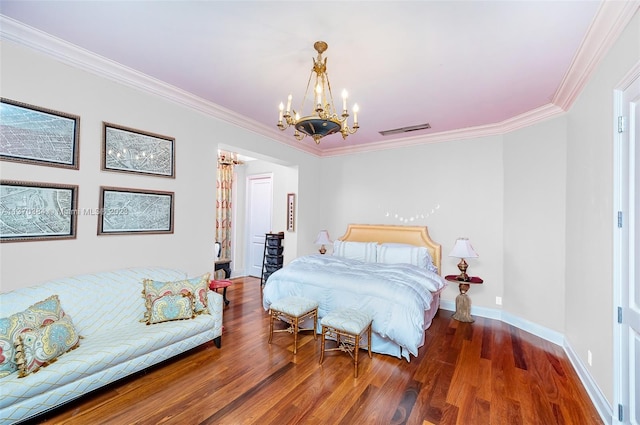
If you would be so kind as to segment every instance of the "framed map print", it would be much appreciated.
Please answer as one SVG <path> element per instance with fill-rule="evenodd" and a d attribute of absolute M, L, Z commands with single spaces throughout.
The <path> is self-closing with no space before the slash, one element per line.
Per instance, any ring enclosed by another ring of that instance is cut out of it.
<path fill-rule="evenodd" d="M 76 237 L 76 227 L 78 192 L 78 186 L 57 184 L 12 181 L 2 180 L 0 184 L 0 242 L 37 241 L 56 239 L 72 239 Z"/>
<path fill-rule="evenodd" d="M 34 106 L 0 97 L 0 156 L 1 160 L 75 169 L 79 169 L 79 125 L 80 117 Z"/>
<path fill-rule="evenodd" d="M 175 177 L 174 157 L 174 145 L 175 139 L 168 137 L 103 122 L 102 170 L 136 173 L 173 178 Z"/>
<path fill-rule="evenodd" d="M 109 187 L 100 187 L 98 223 L 98 235 L 113 234 L 146 234 L 173 233 L 173 214 L 174 192 L 154 191 Z"/>

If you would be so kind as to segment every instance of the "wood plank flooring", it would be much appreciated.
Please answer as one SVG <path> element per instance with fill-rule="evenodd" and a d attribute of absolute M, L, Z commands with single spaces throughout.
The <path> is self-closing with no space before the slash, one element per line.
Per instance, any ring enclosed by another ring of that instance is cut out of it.
<path fill-rule="evenodd" d="M 320 339 L 315 340 L 309 332 L 300 336 L 297 356 L 292 353 L 292 336 L 287 333 L 274 334 L 272 345 L 268 344 L 268 316 L 262 307 L 259 280 L 254 278 L 238 278 L 228 290 L 229 305 L 224 312 L 224 331 L 221 350 L 209 343 L 157 366 L 96 391 L 40 417 L 31 423 L 58 424 L 357 424 L 481 425 L 492 424 L 586 425 L 603 423 L 561 348 L 502 322 L 476 317 L 476 323 L 460 323 L 451 318 L 452 312 L 440 310 L 426 334 L 426 342 L 412 362 L 374 353 L 372 360 L 362 351 L 358 378 L 354 378 L 352 360 L 346 353 L 337 352 L 327 353 L 323 365 L 319 365 Z"/>

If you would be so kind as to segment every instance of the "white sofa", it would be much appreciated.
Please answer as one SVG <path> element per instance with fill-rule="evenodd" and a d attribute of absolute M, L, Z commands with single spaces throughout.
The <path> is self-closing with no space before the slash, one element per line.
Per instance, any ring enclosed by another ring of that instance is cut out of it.
<path fill-rule="evenodd" d="M 25 420 L 83 395 L 91 391 L 209 341 L 213 340 L 219 349 L 221 344 L 223 300 L 221 295 L 208 290 L 208 307 L 211 314 L 201 314 L 192 319 L 166 322 L 148 325 L 141 321 L 146 310 L 142 293 L 144 278 L 159 281 L 173 281 L 187 278 L 186 273 L 176 270 L 157 268 L 137 268 L 77 276 L 54 280 L 34 286 L 0 294 L 0 318 L 7 317 L 53 295 L 58 295 L 61 306 L 72 321 L 81 338 L 79 347 L 62 355 L 54 362 L 20 379 L 17 372 L 0 379 L 0 424 L 8 424 Z"/>

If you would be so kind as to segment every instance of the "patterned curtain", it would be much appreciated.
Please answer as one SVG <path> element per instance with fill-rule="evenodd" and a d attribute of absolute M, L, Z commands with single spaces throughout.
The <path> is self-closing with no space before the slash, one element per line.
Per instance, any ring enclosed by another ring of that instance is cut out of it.
<path fill-rule="evenodd" d="M 217 167 L 216 213 L 216 241 L 221 243 L 220 258 L 231 258 L 232 204 L 232 191 L 233 165 L 219 160 Z"/>

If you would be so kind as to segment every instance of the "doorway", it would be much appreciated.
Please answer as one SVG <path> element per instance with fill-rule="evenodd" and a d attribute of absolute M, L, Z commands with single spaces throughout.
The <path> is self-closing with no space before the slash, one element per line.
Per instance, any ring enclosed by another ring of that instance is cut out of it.
<path fill-rule="evenodd" d="M 261 278 L 265 238 L 265 234 L 271 232 L 272 222 L 272 180 L 273 178 L 271 174 L 256 175 L 248 176 L 247 181 L 247 233 L 248 239 L 247 262 L 247 275 Z"/>

